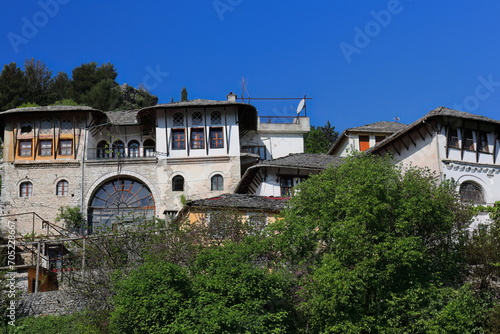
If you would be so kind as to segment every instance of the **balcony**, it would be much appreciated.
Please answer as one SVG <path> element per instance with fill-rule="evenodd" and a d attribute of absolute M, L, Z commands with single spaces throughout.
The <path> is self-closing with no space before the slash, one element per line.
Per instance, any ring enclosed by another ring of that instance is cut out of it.
<path fill-rule="evenodd" d="M 87 160 L 114 160 L 123 159 L 130 160 L 151 159 L 156 158 L 156 150 L 154 146 L 142 146 L 140 147 L 136 147 L 132 149 L 128 148 L 113 148 L 115 149 L 107 148 L 92 148 L 87 150 Z"/>
<path fill-rule="evenodd" d="M 260 131 L 272 133 L 306 133 L 310 131 L 310 121 L 309 117 L 297 116 L 259 116 L 258 119 L 258 123 L 257 130 Z"/>

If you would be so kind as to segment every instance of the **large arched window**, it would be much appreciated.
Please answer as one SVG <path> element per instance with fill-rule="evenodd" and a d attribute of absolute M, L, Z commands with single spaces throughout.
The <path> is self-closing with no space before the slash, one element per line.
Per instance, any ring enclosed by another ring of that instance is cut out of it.
<path fill-rule="evenodd" d="M 474 182 L 468 181 L 464 181 L 460 186 L 460 194 L 462 201 L 471 202 L 469 203 L 478 204 L 482 204 L 486 203 L 485 200 L 483 191 L 481 186 L 478 184 Z"/>
<path fill-rule="evenodd" d="M 217 174 L 217 175 L 212 176 L 211 181 L 211 190 L 223 190 L 224 188 L 222 175 Z"/>
<path fill-rule="evenodd" d="M 116 225 L 136 222 L 153 218 L 155 211 L 155 203 L 150 189 L 140 181 L 128 178 L 123 179 L 121 178 L 106 182 L 95 191 L 89 205 L 88 220 L 91 228 L 94 229 L 98 227 L 115 227 Z"/>
<path fill-rule="evenodd" d="M 68 181 L 64 180 L 62 180 L 57 183 L 56 191 L 56 195 L 59 196 L 67 196 L 69 191 L 69 186 Z"/>
<path fill-rule="evenodd" d="M 155 141 L 151 139 L 146 139 L 143 144 L 144 148 L 144 156 L 149 157 L 154 157 L 156 153 Z"/>
<path fill-rule="evenodd" d="M 172 180 L 172 191 L 184 191 L 184 177 L 177 175 L 178 176 L 174 176 Z"/>
<path fill-rule="evenodd" d="M 19 192 L 19 196 L 22 197 L 31 197 L 33 194 L 33 185 L 31 182 L 27 181 L 26 182 L 22 182 L 20 185 Z"/>
<path fill-rule="evenodd" d="M 139 149 L 140 145 L 138 141 L 137 140 L 133 140 L 128 143 L 128 156 L 134 158 L 139 157 Z"/>

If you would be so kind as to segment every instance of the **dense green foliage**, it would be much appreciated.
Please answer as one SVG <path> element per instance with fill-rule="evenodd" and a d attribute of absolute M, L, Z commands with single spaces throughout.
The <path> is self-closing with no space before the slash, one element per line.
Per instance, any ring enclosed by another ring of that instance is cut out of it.
<path fill-rule="evenodd" d="M 184 87 L 183 86 L 181 93 L 181 97 L 180 101 L 183 102 L 187 102 L 188 100 L 188 93 L 186 88 Z"/>
<path fill-rule="evenodd" d="M 51 72 L 43 62 L 30 59 L 25 61 L 24 71 L 19 68 L 16 63 L 5 65 L 0 75 L 0 111 L 18 107 L 55 105 L 59 104 L 68 105 L 86 105 L 105 111 L 127 109 L 136 109 L 154 105 L 158 102 L 158 98 L 142 88 L 137 89 L 125 84 L 120 86 L 115 80 L 118 74 L 113 65 L 108 63 L 99 66 L 96 62 L 83 64 L 73 69 L 71 79 L 65 72 L 60 72 L 53 77 Z"/>
<path fill-rule="evenodd" d="M 327 123 L 323 126 L 316 127 L 312 126 L 310 131 L 304 137 L 305 153 L 327 153 L 329 149 L 332 145 L 337 139 L 339 135 L 334 126 L 333 128 L 328 120 Z"/>
<path fill-rule="evenodd" d="M 92 269 L 79 286 L 96 299 L 90 304 L 95 306 L 94 314 L 101 316 L 100 327 L 76 319 L 72 324 L 58 318 L 62 327 L 81 333 L 128 333 L 458 333 L 499 333 L 500 305 L 497 285 L 500 241 L 498 210 L 491 208 L 494 224 L 472 235 L 465 232 L 474 210 L 459 201 L 454 183 L 438 183 L 436 177 L 427 170 L 412 168 L 403 170 L 387 158 L 356 154 L 339 167 L 330 169 L 302 183 L 282 217 L 261 233 L 245 228 L 244 221 L 235 217 L 234 212 L 211 216 L 210 224 L 186 224 L 181 221 L 141 227 L 133 231 L 124 231 L 114 237 L 106 236 L 87 250 L 88 264 Z M 45 326 L 43 318 L 30 318 L 33 328 Z M 36 333 L 52 333 L 41 328 Z M 218 226 L 216 235 L 210 226 Z M 81 322 L 82 330 L 73 329 Z"/>

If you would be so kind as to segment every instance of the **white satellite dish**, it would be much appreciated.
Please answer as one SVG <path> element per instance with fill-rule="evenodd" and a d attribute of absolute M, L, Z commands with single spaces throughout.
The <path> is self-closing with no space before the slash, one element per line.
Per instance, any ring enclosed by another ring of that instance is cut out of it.
<path fill-rule="evenodd" d="M 305 99 L 302 99 L 299 103 L 299 104 L 296 111 L 298 115 L 301 111 L 302 111 L 305 105 Z"/>

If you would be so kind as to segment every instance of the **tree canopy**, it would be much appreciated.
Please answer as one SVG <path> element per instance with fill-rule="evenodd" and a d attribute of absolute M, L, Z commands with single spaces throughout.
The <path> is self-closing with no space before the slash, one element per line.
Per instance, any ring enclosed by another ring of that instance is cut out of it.
<path fill-rule="evenodd" d="M 116 82 L 117 72 L 113 64 L 108 63 L 99 65 L 95 62 L 83 64 L 73 69 L 71 79 L 66 72 L 59 72 L 54 77 L 43 61 L 33 59 L 25 60 L 24 71 L 18 67 L 16 63 L 5 65 L 0 75 L 0 111 L 23 106 L 43 106 L 56 104 L 69 101 L 73 105 L 85 105 L 105 111 L 128 109 L 136 109 L 154 105 L 158 102 L 158 98 L 142 88 L 137 89 L 125 84 L 121 86 Z"/>
<path fill-rule="evenodd" d="M 336 131 L 334 126 L 333 128 L 328 120 L 324 126 L 312 126 L 310 132 L 307 133 L 304 138 L 305 153 L 327 153 L 332 144 L 337 140 L 339 133 Z"/>

